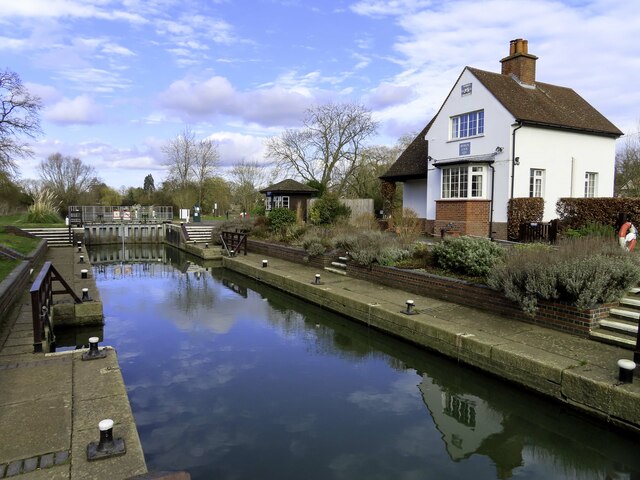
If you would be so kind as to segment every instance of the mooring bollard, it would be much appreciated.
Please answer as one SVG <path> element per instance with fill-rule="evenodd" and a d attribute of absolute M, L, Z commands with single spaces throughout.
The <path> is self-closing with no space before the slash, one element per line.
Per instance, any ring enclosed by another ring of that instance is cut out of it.
<path fill-rule="evenodd" d="M 267 268 L 268 264 L 268 260 L 262 260 L 262 268 Z"/>
<path fill-rule="evenodd" d="M 414 305 L 415 305 L 413 300 L 407 300 L 406 303 L 406 313 L 409 314 L 413 313 L 413 311 Z"/>
<path fill-rule="evenodd" d="M 98 349 L 99 337 L 89 337 L 89 351 L 85 352 L 82 356 L 82 360 L 91 360 L 104 358 L 108 355 L 106 350 L 103 350 Z"/>
<path fill-rule="evenodd" d="M 86 288 L 82 288 L 82 298 L 81 298 L 84 303 L 84 301 L 88 301 L 90 300 L 89 293 L 89 289 L 85 287 Z"/>
<path fill-rule="evenodd" d="M 633 372 L 636 367 L 636 363 L 630 360 L 625 359 L 621 359 L 617 362 L 619 369 L 619 380 L 624 383 L 633 383 Z"/>
<path fill-rule="evenodd" d="M 113 430 L 114 422 L 110 419 L 105 419 L 100 421 L 98 426 L 100 433 L 99 442 L 92 442 L 87 445 L 87 460 L 91 461 L 126 454 L 126 448 L 124 438 L 113 438 Z"/>
<path fill-rule="evenodd" d="M 321 275 L 319 274 L 315 274 L 315 277 L 313 282 L 312 283 L 316 285 L 322 285 L 321 279 Z"/>
<path fill-rule="evenodd" d="M 82 250 L 82 243 L 81 241 L 77 241 L 77 244 L 78 252 L 81 252 Z"/>
<path fill-rule="evenodd" d="M 83 279 L 87 279 L 88 277 L 88 270 L 86 269 L 82 269 L 81 272 L 81 278 Z"/>
<path fill-rule="evenodd" d="M 84 260 L 84 255 L 80 255 L 79 259 L 79 263 L 85 263 Z"/>
<path fill-rule="evenodd" d="M 208 243 L 205 243 L 205 249 L 209 248 L 208 247 Z"/>

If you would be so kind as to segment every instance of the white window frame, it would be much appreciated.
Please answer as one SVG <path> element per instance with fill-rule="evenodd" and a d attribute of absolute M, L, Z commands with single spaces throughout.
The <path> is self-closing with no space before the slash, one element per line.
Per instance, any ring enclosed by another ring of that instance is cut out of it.
<path fill-rule="evenodd" d="M 598 174 L 597 172 L 585 172 L 585 181 L 584 198 L 592 198 L 597 196 L 597 192 Z"/>
<path fill-rule="evenodd" d="M 458 165 L 447 167 L 442 167 L 441 178 L 441 199 L 486 199 L 487 165 L 469 164 L 466 165 Z"/>
<path fill-rule="evenodd" d="M 267 196 L 265 199 L 265 209 L 266 211 L 270 211 L 272 208 L 272 198 L 271 196 Z"/>
<path fill-rule="evenodd" d="M 485 122 L 483 109 L 454 116 L 450 118 L 450 139 L 454 140 L 479 136 L 484 135 Z"/>
<path fill-rule="evenodd" d="M 290 197 L 288 196 L 275 196 L 274 199 L 274 204 L 275 204 L 274 208 L 286 208 L 288 209 L 290 205 Z"/>
<path fill-rule="evenodd" d="M 545 176 L 545 170 L 532 168 L 530 171 L 530 178 L 529 197 L 537 197 L 544 198 Z"/>

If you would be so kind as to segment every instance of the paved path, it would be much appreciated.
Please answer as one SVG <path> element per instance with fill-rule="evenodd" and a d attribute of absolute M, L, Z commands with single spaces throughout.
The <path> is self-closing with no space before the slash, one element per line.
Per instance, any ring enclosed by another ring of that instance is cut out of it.
<path fill-rule="evenodd" d="M 109 348 L 105 359 L 81 361 L 82 350 L 50 354 L 34 354 L 30 296 L 26 291 L 7 319 L 3 319 L 0 335 L 0 478 L 14 477 L 23 480 L 50 479 L 121 479 L 147 472 L 144 458 L 115 351 Z M 127 453 L 123 456 L 90 462 L 86 458 L 86 447 L 90 442 L 99 440 L 98 421 L 109 417 L 115 421 L 114 436 L 125 438 Z M 88 281 L 80 279 L 80 268 L 91 268 L 86 265 L 79 266 L 77 248 L 49 248 L 46 260 L 50 260 L 62 276 L 79 294 Z"/>

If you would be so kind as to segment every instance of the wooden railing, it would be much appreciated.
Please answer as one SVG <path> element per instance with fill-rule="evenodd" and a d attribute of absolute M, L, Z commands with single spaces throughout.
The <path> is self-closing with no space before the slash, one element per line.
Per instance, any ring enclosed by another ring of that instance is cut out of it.
<path fill-rule="evenodd" d="M 227 253 L 230 257 L 235 256 L 239 253 L 243 251 L 245 256 L 247 253 L 247 234 L 239 232 L 234 232 L 222 231 L 220 236 L 223 246 Z"/>
<path fill-rule="evenodd" d="M 51 351 L 55 350 L 55 337 L 51 320 L 51 312 L 53 305 L 53 295 L 67 294 L 71 296 L 75 303 L 82 303 L 81 300 L 57 271 L 51 262 L 45 262 L 30 290 L 32 309 L 32 314 L 34 342 L 33 343 L 35 353 L 43 352 L 43 342 L 47 343 Z M 53 281 L 61 282 L 63 289 L 59 290 L 53 290 Z"/>

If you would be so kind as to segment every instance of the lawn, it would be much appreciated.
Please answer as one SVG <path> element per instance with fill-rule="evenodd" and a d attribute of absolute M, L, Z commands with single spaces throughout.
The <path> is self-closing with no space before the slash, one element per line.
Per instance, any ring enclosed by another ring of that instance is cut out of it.
<path fill-rule="evenodd" d="M 0 216 L 0 227 L 10 225 L 15 226 L 20 228 L 35 227 L 65 227 L 64 220 L 58 223 L 46 224 L 39 224 L 29 223 L 27 220 L 27 215 L 24 213 L 15 214 Z"/>
<path fill-rule="evenodd" d="M 38 239 L 28 238 L 10 234 L 5 231 L 4 227 L 0 226 L 0 245 L 5 246 L 25 255 L 31 253 L 41 240 Z M 9 274 L 20 262 L 20 260 L 9 259 L 0 255 L 0 281 L 4 280 Z"/>

